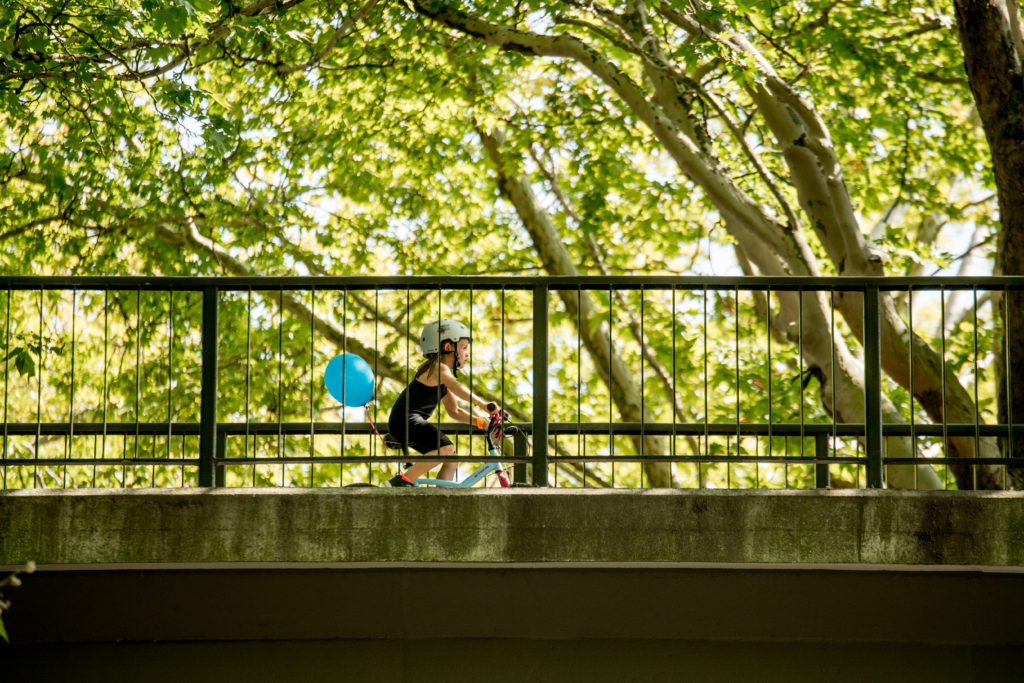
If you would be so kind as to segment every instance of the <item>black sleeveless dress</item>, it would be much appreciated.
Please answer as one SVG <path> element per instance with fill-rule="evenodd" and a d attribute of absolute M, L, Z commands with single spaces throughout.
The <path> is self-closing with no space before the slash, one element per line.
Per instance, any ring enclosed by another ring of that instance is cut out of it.
<path fill-rule="evenodd" d="M 447 387 L 442 384 L 432 387 L 414 379 L 399 396 L 389 416 L 388 427 L 391 436 L 404 445 L 422 454 L 438 450 L 443 447 L 453 445 L 452 441 L 430 421 L 440 401 L 447 393 Z"/>

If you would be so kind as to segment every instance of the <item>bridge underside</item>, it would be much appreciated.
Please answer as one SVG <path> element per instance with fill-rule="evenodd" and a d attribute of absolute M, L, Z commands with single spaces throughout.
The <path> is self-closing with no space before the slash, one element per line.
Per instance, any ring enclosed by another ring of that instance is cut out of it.
<path fill-rule="evenodd" d="M 755 679 L 760 680 L 1021 680 L 1024 669 L 1019 653 L 1024 645 L 1024 497 L 1010 493 L 898 493 L 883 491 L 411 491 L 349 488 L 345 490 L 25 491 L 0 496 L 0 566 L 36 560 L 40 570 L 3 592 L 13 605 L 3 616 L 14 645 L 2 648 L 3 669 L 15 680 L 116 680 L 141 676 L 148 680 L 565 680 Z"/>

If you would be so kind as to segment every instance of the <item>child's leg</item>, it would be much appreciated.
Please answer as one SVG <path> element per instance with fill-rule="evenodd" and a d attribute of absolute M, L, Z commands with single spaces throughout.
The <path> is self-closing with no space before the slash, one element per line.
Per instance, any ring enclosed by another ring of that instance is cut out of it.
<path fill-rule="evenodd" d="M 423 461 L 414 463 L 412 467 L 403 474 L 410 481 L 414 482 L 440 463 L 434 462 Z M 455 462 L 445 462 L 438 477 L 443 479 L 452 480 L 457 466 Z M 424 453 L 423 456 L 439 455 L 448 456 L 456 454 L 454 445 L 446 445 L 439 450 L 435 450 Z"/>
<path fill-rule="evenodd" d="M 438 479 L 449 480 L 454 480 L 457 469 L 457 463 L 453 461 L 449 461 L 443 463 L 438 475 Z M 452 448 L 452 454 L 454 454 L 454 448 Z"/>

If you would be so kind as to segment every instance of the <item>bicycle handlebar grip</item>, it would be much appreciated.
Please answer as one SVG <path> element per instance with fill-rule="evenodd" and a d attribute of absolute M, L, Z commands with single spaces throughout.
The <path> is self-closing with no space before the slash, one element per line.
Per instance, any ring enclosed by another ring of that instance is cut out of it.
<path fill-rule="evenodd" d="M 486 407 L 486 409 L 490 412 L 492 412 L 497 409 L 497 404 L 493 402 L 489 402 Z"/>

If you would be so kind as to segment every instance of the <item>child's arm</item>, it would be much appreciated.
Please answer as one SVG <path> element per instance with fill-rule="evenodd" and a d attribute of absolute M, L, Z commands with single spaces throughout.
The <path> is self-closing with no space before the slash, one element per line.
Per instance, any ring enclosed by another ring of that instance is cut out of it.
<path fill-rule="evenodd" d="M 441 364 L 439 381 L 447 387 L 448 392 L 442 400 L 447 412 L 454 420 L 469 424 L 474 424 L 481 429 L 486 429 L 486 419 L 473 416 L 471 411 L 467 411 L 461 408 L 455 399 L 460 398 L 478 406 L 488 413 L 495 412 L 488 409 L 488 402 L 473 393 L 456 379 L 449 368 Z"/>

